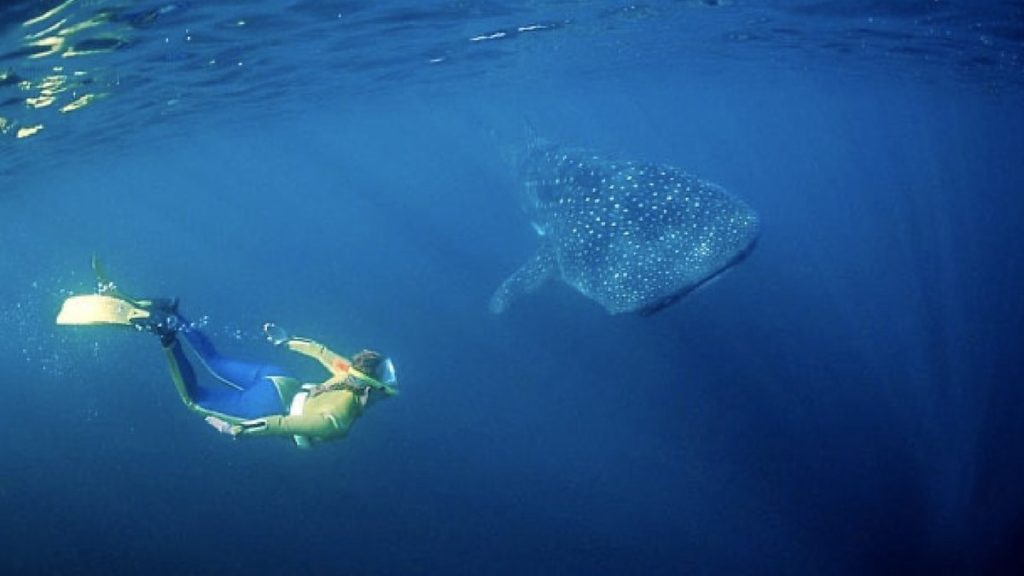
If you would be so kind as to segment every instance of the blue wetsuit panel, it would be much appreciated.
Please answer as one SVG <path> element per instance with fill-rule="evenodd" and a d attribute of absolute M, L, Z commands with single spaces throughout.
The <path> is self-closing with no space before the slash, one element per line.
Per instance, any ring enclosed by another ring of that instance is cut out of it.
<path fill-rule="evenodd" d="M 218 380 L 214 387 L 200 386 L 194 371 L 181 346 L 174 346 L 173 353 L 179 365 L 186 389 L 193 402 L 205 409 L 244 419 L 287 414 L 288 407 L 283 405 L 279 395 L 269 376 L 289 376 L 285 370 L 272 364 L 253 363 L 225 357 L 218 353 L 210 341 L 198 329 L 188 328 L 180 331 L 208 371 Z M 188 322 L 182 318 L 182 325 L 188 326 Z"/>

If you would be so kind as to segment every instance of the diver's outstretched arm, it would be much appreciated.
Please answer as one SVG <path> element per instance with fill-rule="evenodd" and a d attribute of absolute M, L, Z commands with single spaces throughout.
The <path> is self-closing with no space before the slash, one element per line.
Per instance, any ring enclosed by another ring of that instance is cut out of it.
<path fill-rule="evenodd" d="M 348 369 L 351 363 L 347 359 L 324 346 L 316 341 L 304 338 L 296 338 L 292 337 L 283 344 L 290 350 L 305 355 L 317 360 L 329 371 L 336 376 L 345 373 Z"/>
<path fill-rule="evenodd" d="M 284 346 L 290 350 L 310 357 L 317 360 L 335 377 L 341 377 L 346 374 L 351 363 L 344 357 L 334 352 L 318 342 L 307 338 L 291 337 L 283 328 L 272 322 L 269 322 L 263 325 L 263 330 L 267 337 L 267 340 L 275 346 Z"/>

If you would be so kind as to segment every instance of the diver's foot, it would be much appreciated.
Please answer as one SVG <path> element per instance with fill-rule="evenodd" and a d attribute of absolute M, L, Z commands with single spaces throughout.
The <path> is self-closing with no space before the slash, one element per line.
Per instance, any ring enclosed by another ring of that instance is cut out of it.
<path fill-rule="evenodd" d="M 173 344 L 176 338 L 176 333 L 183 327 L 183 323 L 177 312 L 179 301 L 177 297 L 172 298 L 158 298 L 138 301 L 138 306 L 149 313 L 145 318 L 134 319 L 132 323 L 137 329 L 153 333 L 159 336 L 163 346 L 168 347 Z"/>
<path fill-rule="evenodd" d="M 177 340 L 177 330 L 166 330 L 168 331 L 157 332 L 161 343 L 162 347 L 169 348 L 174 345 Z"/>
<path fill-rule="evenodd" d="M 179 297 L 168 297 L 166 298 L 156 298 L 138 301 L 141 308 L 148 310 L 156 310 L 171 314 L 176 314 L 178 309 L 179 301 Z"/>

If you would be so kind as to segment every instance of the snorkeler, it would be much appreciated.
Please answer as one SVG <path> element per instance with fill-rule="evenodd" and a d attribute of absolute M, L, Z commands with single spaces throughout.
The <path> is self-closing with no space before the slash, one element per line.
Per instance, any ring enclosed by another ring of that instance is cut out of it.
<path fill-rule="evenodd" d="M 246 362 L 222 356 L 203 333 L 177 312 L 178 300 L 136 300 L 117 293 L 112 283 L 107 282 L 95 258 L 93 266 L 100 281 L 101 293 L 69 297 L 57 318 L 57 324 L 80 325 L 125 325 L 158 335 L 167 357 L 173 383 L 182 400 L 189 409 L 205 417 L 206 422 L 220 432 L 235 437 L 290 436 L 300 448 L 345 436 L 353 423 L 375 400 L 397 394 L 395 370 L 391 360 L 374 351 L 363 350 L 349 360 L 313 340 L 292 337 L 276 324 L 266 323 L 262 329 L 271 343 L 318 360 L 330 376 L 318 384 L 304 384 L 276 365 Z M 215 388 L 200 386 L 179 335 L 206 369 L 222 385 Z"/>

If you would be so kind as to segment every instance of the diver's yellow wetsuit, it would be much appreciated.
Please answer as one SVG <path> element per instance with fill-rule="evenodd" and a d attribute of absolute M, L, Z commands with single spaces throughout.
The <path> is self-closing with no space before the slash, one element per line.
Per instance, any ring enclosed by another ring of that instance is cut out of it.
<path fill-rule="evenodd" d="M 243 423 L 240 433 L 247 436 L 270 436 L 283 435 L 308 437 L 315 442 L 343 438 L 351 425 L 362 413 L 367 401 L 369 387 L 358 391 L 353 387 L 342 387 L 332 388 L 333 385 L 341 385 L 358 373 L 347 359 L 316 342 L 308 339 L 293 338 L 285 342 L 285 346 L 290 350 L 316 359 L 331 373 L 330 377 L 310 392 L 304 403 L 301 414 L 273 415 Z M 279 391 L 285 389 L 296 390 L 296 379 L 285 377 L 271 377 Z M 293 398 L 288 398 L 288 405 L 292 403 Z M 320 389 L 327 389 L 321 393 L 316 392 Z"/>
<path fill-rule="evenodd" d="M 231 425 L 229 433 L 235 436 L 293 436 L 299 446 L 344 437 L 352 423 L 362 414 L 372 388 L 391 396 L 397 392 L 394 388 L 382 384 L 353 368 L 349 360 L 312 340 L 301 338 L 290 338 L 282 343 L 289 350 L 317 359 L 331 376 L 319 385 L 301 383 L 290 376 L 272 375 L 260 376 L 262 387 L 266 387 L 266 381 L 272 382 L 280 402 L 280 409 L 254 418 L 250 415 L 245 417 L 205 407 L 193 397 L 195 389 L 187 384 L 183 372 L 192 370 L 181 353 L 179 342 L 173 340 L 165 348 L 175 388 L 188 408 L 194 412 L 226 422 Z M 237 387 L 226 379 L 220 378 L 229 386 Z"/>

